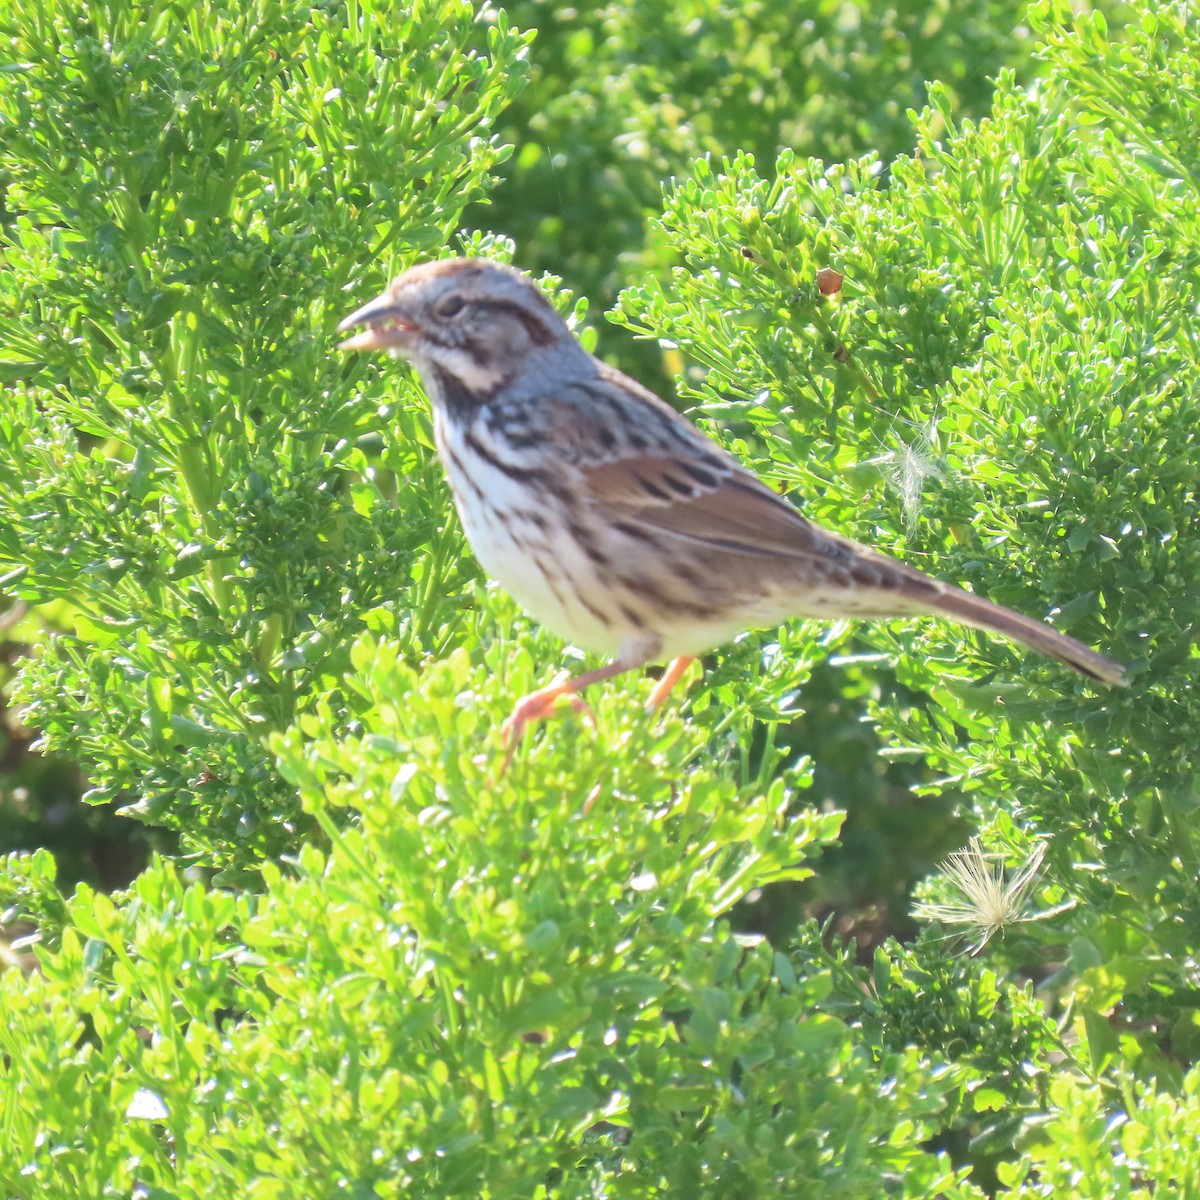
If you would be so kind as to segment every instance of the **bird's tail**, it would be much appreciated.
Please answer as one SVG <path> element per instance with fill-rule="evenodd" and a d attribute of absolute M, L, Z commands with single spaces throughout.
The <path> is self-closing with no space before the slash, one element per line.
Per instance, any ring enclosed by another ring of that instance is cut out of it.
<path fill-rule="evenodd" d="M 1072 668 L 1087 677 L 1110 686 L 1128 686 L 1124 667 L 1045 623 L 947 585 L 940 593 L 936 607 L 938 611 L 966 625 L 999 634 L 1031 648 Z"/>

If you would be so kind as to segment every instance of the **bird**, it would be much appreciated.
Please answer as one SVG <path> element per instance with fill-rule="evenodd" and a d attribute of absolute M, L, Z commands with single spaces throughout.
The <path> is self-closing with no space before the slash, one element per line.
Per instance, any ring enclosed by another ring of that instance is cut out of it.
<path fill-rule="evenodd" d="M 877 619 L 934 615 L 1012 639 L 1103 685 L 1126 686 L 1124 667 L 1048 625 L 945 582 L 813 522 L 657 395 L 587 351 L 531 277 L 508 265 L 479 258 L 448 258 L 411 267 L 338 326 L 342 351 L 382 351 L 411 362 L 431 402 L 435 441 L 467 539 L 483 568 L 535 619 L 564 640 L 608 659 L 605 665 L 574 676 L 562 671 L 550 684 L 519 699 L 504 726 L 506 768 L 527 725 L 548 715 L 561 697 L 586 714 L 581 694 L 589 686 L 656 662 L 668 663 L 646 706 L 659 707 L 693 661 L 750 628 L 776 626 L 792 618 Z"/>

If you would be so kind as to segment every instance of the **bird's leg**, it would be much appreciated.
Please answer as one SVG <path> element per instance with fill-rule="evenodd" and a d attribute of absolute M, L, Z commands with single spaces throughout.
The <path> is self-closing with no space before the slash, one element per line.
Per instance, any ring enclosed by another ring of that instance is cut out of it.
<path fill-rule="evenodd" d="M 621 645 L 614 660 L 605 666 L 572 677 L 565 671 L 559 674 L 551 684 L 520 699 L 502 728 L 506 743 L 506 753 L 498 775 L 505 773 L 527 725 L 545 718 L 552 710 L 559 697 L 568 697 L 574 709 L 592 719 L 592 715 L 579 693 L 589 686 L 626 672 L 651 660 L 657 655 L 660 645 L 658 637 L 629 640 Z M 673 663 L 669 671 L 674 669 L 677 664 Z"/>
<path fill-rule="evenodd" d="M 660 706 L 685 672 L 695 659 L 690 656 L 680 656 L 671 661 L 654 688 L 647 702 L 646 710 L 653 710 Z"/>
<path fill-rule="evenodd" d="M 605 666 L 574 677 L 566 671 L 561 672 L 550 684 L 521 698 L 502 727 L 506 745 L 506 752 L 499 774 L 504 775 L 527 725 L 543 719 L 549 715 L 560 697 L 567 697 L 575 711 L 594 721 L 590 710 L 578 693 L 591 684 L 603 681 L 631 669 L 619 658 Z"/>

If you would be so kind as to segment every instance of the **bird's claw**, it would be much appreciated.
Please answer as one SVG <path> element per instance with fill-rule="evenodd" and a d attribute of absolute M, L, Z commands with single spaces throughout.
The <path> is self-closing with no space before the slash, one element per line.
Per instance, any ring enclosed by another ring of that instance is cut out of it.
<path fill-rule="evenodd" d="M 574 688 L 575 682 L 568 671 L 563 671 L 547 686 L 529 694 L 518 700 L 511 714 L 501 727 L 505 743 L 505 754 L 496 778 L 505 774 L 527 726 L 550 715 L 559 697 L 566 697 L 574 711 L 595 726 L 595 717 L 590 708 Z"/>

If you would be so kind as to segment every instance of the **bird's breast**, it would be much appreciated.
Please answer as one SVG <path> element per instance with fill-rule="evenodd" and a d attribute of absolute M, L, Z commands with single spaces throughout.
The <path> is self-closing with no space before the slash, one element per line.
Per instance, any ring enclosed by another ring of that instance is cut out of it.
<path fill-rule="evenodd" d="M 661 658 L 701 654 L 724 643 L 748 625 L 777 623 L 793 611 L 791 598 L 745 569 L 732 578 L 725 561 L 708 561 L 682 540 L 639 524 L 629 514 L 615 512 L 588 494 L 575 468 L 543 447 L 511 442 L 489 430 L 484 416 L 468 422 L 456 421 L 439 411 L 435 415 L 435 436 L 464 530 L 480 564 L 532 617 L 565 640 L 598 654 L 611 655 L 632 641 L 653 641 L 661 646 Z"/>
<path fill-rule="evenodd" d="M 628 634 L 628 621 L 603 602 L 604 583 L 579 536 L 578 506 L 568 493 L 570 478 L 561 464 L 502 443 L 486 432 L 481 421 L 463 425 L 435 418 L 436 440 L 464 531 L 481 566 L 535 619 L 566 640 L 597 653 L 613 654 Z"/>

